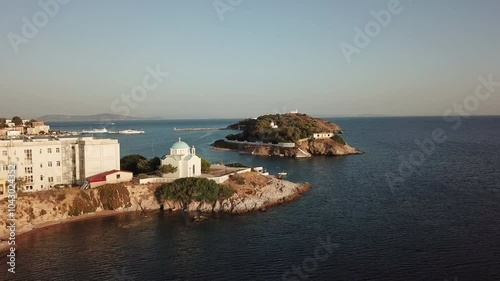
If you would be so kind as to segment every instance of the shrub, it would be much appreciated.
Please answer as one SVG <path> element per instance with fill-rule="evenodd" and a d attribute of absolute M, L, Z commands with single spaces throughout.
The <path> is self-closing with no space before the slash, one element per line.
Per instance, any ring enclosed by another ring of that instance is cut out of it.
<path fill-rule="evenodd" d="M 35 218 L 34 210 L 33 207 L 30 207 L 28 211 L 29 219 L 32 220 Z"/>
<path fill-rule="evenodd" d="M 248 168 L 251 167 L 242 163 L 227 163 L 229 164 L 225 164 L 225 166 L 230 167 L 244 168 Z"/>
<path fill-rule="evenodd" d="M 230 177 L 229 177 L 232 181 L 236 182 L 236 184 L 242 185 L 246 183 L 245 178 L 244 178 L 237 174 L 233 174 L 235 175 L 230 175 Z"/>
<path fill-rule="evenodd" d="M 333 140 L 339 144 L 344 145 L 346 145 L 346 143 L 343 139 L 343 138 L 337 135 L 335 135 L 332 137 L 332 141 Z"/>
<path fill-rule="evenodd" d="M 211 163 L 206 159 L 205 158 L 201 158 L 201 170 L 204 174 L 205 173 L 209 172 L 210 166 L 211 168 Z"/>
<path fill-rule="evenodd" d="M 97 208 L 97 204 L 94 204 L 91 199 L 89 195 L 83 191 L 80 191 L 77 195 L 73 200 L 72 204 L 69 208 L 68 215 L 73 216 L 79 216 L 77 215 L 88 213 L 95 212 Z"/>
<path fill-rule="evenodd" d="M 178 168 L 170 164 L 166 164 L 168 165 L 164 165 L 160 166 L 156 172 L 158 176 L 163 176 L 163 174 L 166 174 L 173 173 L 177 172 Z"/>
<path fill-rule="evenodd" d="M 103 209 L 108 210 L 114 210 L 120 207 L 131 207 L 129 192 L 127 188 L 123 185 L 119 184 L 111 184 L 109 185 L 105 185 L 98 188 L 98 192 L 101 203 L 102 203 Z"/>
<path fill-rule="evenodd" d="M 181 178 L 169 183 L 164 184 L 157 188 L 154 195 L 160 204 L 167 200 L 172 200 L 181 202 L 184 204 L 188 204 L 192 201 L 209 202 L 214 202 L 217 200 L 229 198 L 234 194 L 234 190 L 227 186 L 216 183 L 215 181 L 204 178 Z"/>
<path fill-rule="evenodd" d="M 138 179 L 143 179 L 148 178 L 150 177 L 146 174 L 142 173 L 138 175 L 137 176 Z"/>
<path fill-rule="evenodd" d="M 238 177 L 236 181 L 237 184 L 241 185 L 245 184 L 245 179 L 241 177 Z"/>

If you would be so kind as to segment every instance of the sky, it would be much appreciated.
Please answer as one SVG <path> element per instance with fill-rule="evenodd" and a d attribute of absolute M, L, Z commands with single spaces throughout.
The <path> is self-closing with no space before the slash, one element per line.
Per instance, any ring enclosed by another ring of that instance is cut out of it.
<path fill-rule="evenodd" d="M 480 83 L 478 77 L 489 77 L 500 82 L 500 0 L 465 1 L 461 0 L 401 0 L 397 6 L 396 0 L 302 1 L 294 0 L 103 0 L 0 0 L 0 116 L 9 117 L 16 115 L 31 118 L 47 114 L 79 115 L 109 113 L 151 118 L 229 118 L 252 117 L 267 113 L 283 113 L 295 109 L 311 115 L 334 116 L 385 115 L 389 116 L 442 115 L 455 105 L 471 99 Z M 500 115 L 500 86 L 492 95 L 475 106 L 473 115 Z"/>

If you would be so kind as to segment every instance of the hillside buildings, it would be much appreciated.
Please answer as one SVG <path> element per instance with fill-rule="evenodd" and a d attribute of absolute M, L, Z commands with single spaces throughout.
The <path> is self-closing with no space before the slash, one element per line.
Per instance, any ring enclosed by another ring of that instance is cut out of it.
<path fill-rule="evenodd" d="M 21 178 L 23 181 L 21 189 L 24 191 L 37 191 L 44 190 L 63 185 L 81 185 L 87 177 L 93 176 L 107 171 L 120 169 L 120 147 L 117 140 L 109 139 L 95 139 L 91 137 L 77 138 L 61 138 L 49 137 L 51 138 L 37 139 L 0 140 L 0 184 L 7 179 L 8 171 L 8 165 L 12 164 L 16 165 L 17 178 Z"/>
<path fill-rule="evenodd" d="M 12 121 L 7 119 L 5 123 L 5 127 L 0 126 L 0 137 L 4 136 L 12 138 L 12 137 L 16 138 L 22 135 L 46 135 L 50 133 L 50 126 L 45 124 L 43 121 L 37 121 L 23 120 L 23 125 L 16 126 Z"/>

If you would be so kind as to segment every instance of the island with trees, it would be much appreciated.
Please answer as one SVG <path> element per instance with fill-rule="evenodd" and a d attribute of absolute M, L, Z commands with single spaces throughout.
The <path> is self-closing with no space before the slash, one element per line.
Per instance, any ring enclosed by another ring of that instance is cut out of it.
<path fill-rule="evenodd" d="M 244 153 L 256 155 L 271 156 L 298 157 L 310 157 L 314 155 L 321 155 L 338 156 L 364 153 L 357 149 L 348 145 L 340 135 L 344 133 L 338 124 L 322 119 L 315 118 L 305 114 L 297 113 L 289 113 L 285 114 L 270 114 L 261 116 L 257 118 L 242 120 L 234 124 L 228 126 L 228 129 L 241 131 L 236 134 L 228 134 L 226 138 L 215 141 L 212 145 L 215 149 L 224 150 L 234 150 Z"/>

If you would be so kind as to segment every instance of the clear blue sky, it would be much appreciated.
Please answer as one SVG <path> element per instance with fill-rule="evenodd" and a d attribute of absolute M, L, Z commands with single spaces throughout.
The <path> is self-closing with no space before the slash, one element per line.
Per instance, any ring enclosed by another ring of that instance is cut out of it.
<path fill-rule="evenodd" d="M 221 21 L 211 0 L 188 1 L 150 0 L 74 0 L 60 7 L 60 11 L 25 44 L 21 44 L 16 55 L 8 37 L 9 33 L 22 34 L 23 16 L 31 20 L 35 13 L 42 10 L 37 1 L 0 0 L 0 115 L 10 117 L 15 114 L 32 117 L 48 114 L 91 114 L 112 112 L 111 103 L 122 95 L 129 95 L 134 86 L 141 85 L 148 66 L 160 65 L 160 70 L 171 73 L 160 86 L 148 93 L 147 98 L 130 111 L 131 116 L 178 118 L 245 117 L 294 109 L 314 115 L 351 115 L 370 114 L 393 115 L 439 115 L 474 92 L 478 76 L 492 74 L 500 82 L 500 0 L 462 1 L 458 0 L 424 1 L 401 0 L 402 12 L 393 16 L 390 23 L 348 64 L 339 46 L 343 42 L 354 44 L 355 26 L 362 28 L 372 19 L 369 11 L 387 9 L 388 0 L 342 1 L 246 0 L 226 13 Z M 486 102 L 482 102 L 475 114 L 500 114 L 500 89 Z"/>

